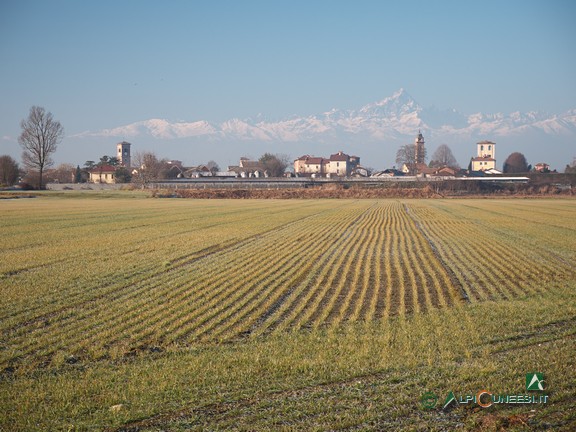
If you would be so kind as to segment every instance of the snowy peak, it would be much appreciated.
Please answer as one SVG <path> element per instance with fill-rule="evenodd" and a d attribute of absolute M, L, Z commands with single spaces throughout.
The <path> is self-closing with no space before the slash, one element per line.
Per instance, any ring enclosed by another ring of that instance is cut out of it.
<path fill-rule="evenodd" d="M 439 140 L 456 137 L 460 140 L 474 137 L 499 136 L 515 136 L 532 133 L 560 136 L 576 135 L 576 108 L 561 115 L 551 115 L 535 112 L 514 112 L 507 115 L 500 113 L 491 114 L 479 113 L 465 115 L 454 109 L 423 108 L 402 88 L 393 95 L 355 110 L 346 110 L 335 108 L 321 114 L 304 117 L 296 116 L 279 121 L 270 121 L 260 114 L 255 118 L 243 120 L 235 118 L 217 124 L 202 120 L 191 122 L 173 122 L 163 119 L 151 119 L 97 132 L 84 132 L 76 137 L 117 137 L 123 139 L 149 136 L 158 139 L 207 138 L 212 141 L 231 142 L 245 141 L 256 142 L 324 142 L 336 145 L 356 142 L 369 143 L 379 143 L 412 137 L 419 128 L 427 135 Z"/>
<path fill-rule="evenodd" d="M 377 102 L 366 105 L 357 111 L 359 116 L 380 117 L 382 116 L 399 118 L 405 115 L 408 115 L 415 112 L 418 113 L 422 111 L 422 107 L 402 88 L 391 96 Z"/>

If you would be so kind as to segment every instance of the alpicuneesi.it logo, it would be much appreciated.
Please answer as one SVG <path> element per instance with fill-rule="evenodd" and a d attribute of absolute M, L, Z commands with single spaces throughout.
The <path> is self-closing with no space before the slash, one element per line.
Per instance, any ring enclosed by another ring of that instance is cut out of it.
<path fill-rule="evenodd" d="M 457 395 L 451 390 L 447 395 L 443 402 L 442 407 L 443 410 L 461 405 L 476 404 L 481 407 L 486 408 L 494 405 L 503 404 L 544 404 L 548 402 L 549 396 L 541 392 L 544 392 L 544 374 L 537 372 L 526 373 L 526 392 L 539 392 L 541 393 L 513 393 L 499 394 L 491 392 L 487 389 L 483 389 L 474 394 L 465 394 Z M 421 396 L 421 404 L 424 409 L 434 409 L 437 405 L 439 398 L 434 392 L 428 392 Z"/>

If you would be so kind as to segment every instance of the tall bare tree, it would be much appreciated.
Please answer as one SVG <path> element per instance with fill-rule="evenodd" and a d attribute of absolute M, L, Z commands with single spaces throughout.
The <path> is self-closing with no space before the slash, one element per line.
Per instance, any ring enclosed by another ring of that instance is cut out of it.
<path fill-rule="evenodd" d="M 438 168 L 444 167 L 459 168 L 458 163 L 451 150 L 449 146 L 445 144 L 441 144 L 435 151 L 432 157 L 430 164 L 431 167 Z"/>
<path fill-rule="evenodd" d="M 137 172 L 132 177 L 132 182 L 137 184 L 144 188 L 146 188 L 149 183 L 166 178 L 167 166 L 167 162 L 165 159 L 159 160 L 155 153 L 151 152 L 140 152 L 135 155 L 134 160 Z"/>
<path fill-rule="evenodd" d="M 53 164 L 52 155 L 56 150 L 58 145 L 64 136 L 64 129 L 60 123 L 54 120 L 52 114 L 41 107 L 33 106 L 30 110 L 28 117 L 21 122 L 22 133 L 17 140 L 23 149 L 22 159 L 25 166 L 29 169 L 38 171 L 38 188 L 43 189 L 43 170 Z"/>
<path fill-rule="evenodd" d="M 408 144 L 400 147 L 397 152 L 396 157 L 396 163 L 400 165 L 405 164 L 410 172 L 410 174 L 416 174 L 416 146 L 413 144 Z"/>

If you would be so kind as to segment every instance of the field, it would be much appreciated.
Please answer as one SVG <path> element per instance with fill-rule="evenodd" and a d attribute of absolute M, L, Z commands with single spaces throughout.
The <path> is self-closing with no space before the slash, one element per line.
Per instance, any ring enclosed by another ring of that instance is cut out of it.
<path fill-rule="evenodd" d="M 572 430 L 576 425 L 575 335 L 576 331 L 576 199 L 351 200 L 227 200 L 152 199 L 139 194 L 47 194 L 39 198 L 1 201 L 0 298 L 0 430 L 330 430 L 537 429 Z M 550 403 L 537 405 L 461 406 L 451 410 L 422 409 L 420 396 L 430 390 L 443 399 L 450 390 L 463 394 L 489 388 L 495 392 L 523 393 L 526 372 L 544 371 Z"/>

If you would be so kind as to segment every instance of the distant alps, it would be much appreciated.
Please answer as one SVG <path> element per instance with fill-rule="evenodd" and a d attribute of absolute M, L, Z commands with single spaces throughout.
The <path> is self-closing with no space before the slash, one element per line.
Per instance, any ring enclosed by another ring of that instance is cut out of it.
<path fill-rule="evenodd" d="M 299 156 L 296 152 L 321 155 L 341 150 L 363 156 L 362 162 L 370 166 L 380 167 L 393 164 L 398 145 L 412 142 L 419 130 L 425 135 L 429 156 L 438 145 L 445 143 L 451 145 L 461 165 L 466 166 L 475 149 L 474 143 L 485 138 L 499 143 L 497 158 L 500 166 L 507 154 L 513 151 L 523 151 L 531 164 L 544 161 L 561 170 L 576 154 L 576 109 L 560 114 L 548 114 L 536 112 L 501 114 L 488 114 L 482 113 L 464 114 L 454 109 L 424 108 L 402 88 L 391 96 L 357 109 L 334 109 L 320 114 L 303 117 L 296 116 L 278 121 L 267 121 L 261 117 L 243 120 L 235 118 L 217 124 L 203 120 L 188 122 L 173 122 L 163 119 L 149 119 L 109 129 L 78 134 L 73 138 L 106 138 L 123 139 L 146 143 L 161 140 L 167 148 L 170 140 L 182 152 L 189 154 L 191 150 L 186 151 L 186 143 L 195 147 L 195 154 L 204 153 L 205 149 L 200 150 L 197 144 L 208 143 L 215 154 L 211 159 L 223 158 L 218 154 L 220 145 L 230 157 L 230 151 L 236 151 L 238 155 L 263 151 L 290 153 L 295 157 Z"/>

